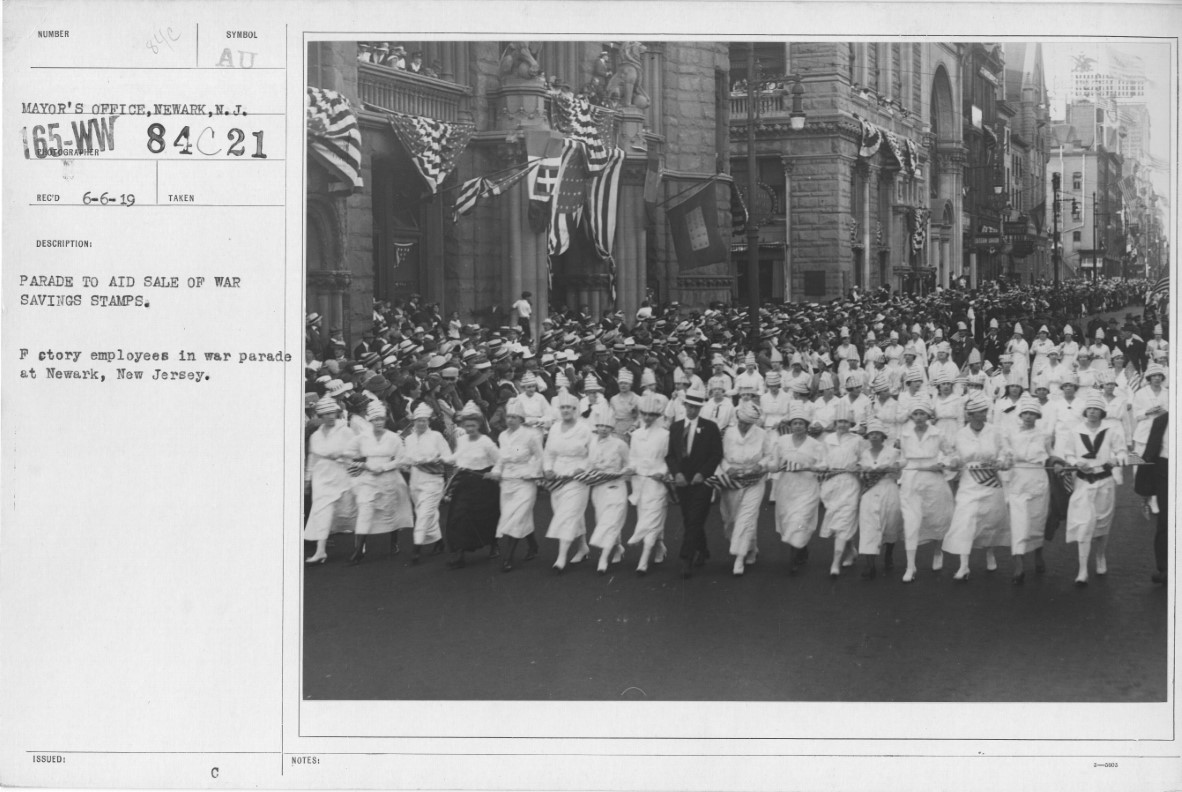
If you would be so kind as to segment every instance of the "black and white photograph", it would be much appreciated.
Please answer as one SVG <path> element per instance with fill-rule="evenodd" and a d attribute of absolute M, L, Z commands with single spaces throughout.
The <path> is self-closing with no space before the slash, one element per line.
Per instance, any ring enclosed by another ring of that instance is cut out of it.
<path fill-rule="evenodd" d="M 307 43 L 306 310 L 301 698 L 307 701 L 374 700 L 956 702 L 1164 702 L 1167 696 L 1168 477 L 1171 44 L 1148 39 L 954 41 L 891 39 L 416 41 L 380 36 Z"/>

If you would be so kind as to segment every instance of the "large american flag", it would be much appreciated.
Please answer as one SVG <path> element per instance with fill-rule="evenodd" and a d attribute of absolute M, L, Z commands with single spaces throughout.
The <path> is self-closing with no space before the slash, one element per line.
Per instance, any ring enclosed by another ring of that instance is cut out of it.
<path fill-rule="evenodd" d="M 329 187 L 333 194 L 351 194 L 363 188 L 363 181 L 360 174 L 361 158 L 361 139 L 357 119 L 347 98 L 335 91 L 308 86 L 307 95 L 306 127 L 309 154 L 326 168 L 331 175 Z"/>
<path fill-rule="evenodd" d="M 465 148 L 475 128 L 472 123 L 448 123 L 429 118 L 390 112 L 388 116 L 390 124 L 399 139 L 410 155 L 412 160 L 432 194 L 437 193 L 443 181 L 454 168 L 459 155 Z"/>
<path fill-rule="evenodd" d="M 624 159 L 624 151 L 615 147 L 610 153 L 605 167 L 592 178 L 588 198 L 589 231 L 597 253 L 606 263 L 609 276 L 609 288 L 611 300 L 615 303 L 616 295 L 615 261 L 612 255 L 618 215 L 618 185 Z"/>
<path fill-rule="evenodd" d="M 570 145 L 571 141 L 564 141 L 558 155 L 541 159 L 536 167 L 529 172 L 528 183 L 530 202 L 528 217 L 531 229 L 536 233 L 540 233 L 549 227 L 550 211 L 550 202 L 556 191 L 560 167 Z"/>
<path fill-rule="evenodd" d="M 569 249 L 572 230 L 578 227 L 583 215 L 590 176 L 586 162 L 585 145 L 580 141 L 567 138 L 559 168 L 554 198 L 551 204 L 551 213 L 548 240 L 548 252 L 551 257 L 559 255 Z"/>

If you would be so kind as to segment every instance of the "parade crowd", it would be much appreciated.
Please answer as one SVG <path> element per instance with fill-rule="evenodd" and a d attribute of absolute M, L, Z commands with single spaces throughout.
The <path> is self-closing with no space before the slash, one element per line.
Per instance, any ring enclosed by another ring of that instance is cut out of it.
<path fill-rule="evenodd" d="M 939 290 L 927 296 L 856 292 L 824 304 L 765 304 L 753 344 L 746 310 L 719 305 L 700 311 L 644 304 L 634 317 L 559 307 L 534 328 L 529 293 L 512 307 L 516 321 L 497 326 L 466 324 L 414 299 L 375 308 L 374 326 L 352 350 L 332 327 L 325 344 L 321 316 L 307 316 L 305 528 L 309 564 L 325 563 L 330 533 L 353 532 L 352 564 L 362 563 L 377 534 L 388 534 L 395 554 L 402 530 L 414 535 L 411 562 L 447 550 L 452 570 L 466 566 L 469 553 L 485 550 L 510 572 L 523 539 L 526 562 L 538 555 L 534 505 L 548 496 L 552 513 L 544 538 L 557 540 L 556 573 L 588 558 L 595 549 L 601 575 L 635 548 L 638 575 L 665 561 L 667 512 L 681 509 L 680 572 L 686 578 L 724 546 L 736 577 L 757 561 L 756 521 L 769 500 L 779 540 L 788 545 L 790 575 L 806 563 L 814 534 L 831 541 L 830 576 L 858 563 L 866 580 L 893 566 L 902 542 L 906 584 L 916 579 L 919 547 L 931 544 L 931 568 L 941 570 L 946 555 L 957 564 L 954 580 L 969 579 L 971 552 L 981 547 L 988 570 L 997 569 L 996 548 L 1010 551 L 1013 583 L 1045 570 L 1041 548 L 1062 529 L 1065 542 L 1078 544 L 1077 586 L 1106 573 L 1117 486 L 1132 477 L 1148 513 L 1157 512 L 1154 582 L 1166 582 L 1169 367 L 1168 322 L 1163 306 L 1145 302 L 1145 281 L 1102 281 Z M 708 538 L 705 524 L 717 502 L 724 536 Z M 1123 324 L 1097 315 L 1124 311 Z"/>

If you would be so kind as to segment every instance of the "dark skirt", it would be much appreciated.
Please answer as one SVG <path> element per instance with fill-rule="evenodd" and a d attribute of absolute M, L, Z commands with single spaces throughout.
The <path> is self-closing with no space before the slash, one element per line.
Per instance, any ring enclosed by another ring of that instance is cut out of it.
<path fill-rule="evenodd" d="M 479 471 L 462 469 L 457 470 L 450 489 L 450 500 L 444 532 L 444 537 L 451 552 L 476 550 L 493 543 L 500 514 L 500 494 L 498 482 L 481 477 L 492 468 Z"/>
<path fill-rule="evenodd" d="M 1066 518 L 1071 492 L 1065 482 L 1073 475 L 1070 471 L 1060 475 L 1050 469 L 1053 463 L 1048 459 L 1047 466 L 1047 472 L 1049 483 L 1049 504 L 1044 535 L 1044 540 L 1049 542 L 1054 538 L 1060 526 Z"/>

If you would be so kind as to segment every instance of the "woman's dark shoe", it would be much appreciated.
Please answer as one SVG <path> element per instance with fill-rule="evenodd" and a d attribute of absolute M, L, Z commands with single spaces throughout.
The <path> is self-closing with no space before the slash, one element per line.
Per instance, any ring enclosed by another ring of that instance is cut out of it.
<path fill-rule="evenodd" d="M 364 541 L 363 543 L 356 545 L 354 550 L 348 560 L 348 566 L 354 566 L 359 565 L 365 555 L 366 549 Z"/>

